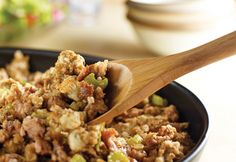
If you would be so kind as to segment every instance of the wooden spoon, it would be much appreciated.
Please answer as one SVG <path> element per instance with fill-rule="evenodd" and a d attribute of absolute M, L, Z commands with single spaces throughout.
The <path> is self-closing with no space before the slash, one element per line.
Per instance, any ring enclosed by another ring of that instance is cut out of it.
<path fill-rule="evenodd" d="M 188 51 L 168 56 L 150 58 L 140 59 L 121 60 L 113 61 L 109 63 L 108 70 L 109 76 L 108 76 L 111 87 L 110 93 L 108 94 L 111 108 L 108 112 L 89 122 L 89 124 L 97 124 L 103 122 L 109 122 L 115 117 L 119 115 L 128 110 L 140 102 L 145 98 L 149 96 L 166 85 L 172 81 L 185 74 L 222 59 L 230 56 L 236 54 L 236 31 L 206 44 Z"/>

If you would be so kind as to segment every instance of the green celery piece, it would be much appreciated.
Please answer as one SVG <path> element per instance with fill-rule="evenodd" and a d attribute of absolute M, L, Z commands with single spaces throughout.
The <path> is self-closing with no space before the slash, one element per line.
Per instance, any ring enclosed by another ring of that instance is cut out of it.
<path fill-rule="evenodd" d="M 71 158 L 70 162 L 86 162 L 85 158 L 81 155 L 77 154 L 75 155 Z"/>
<path fill-rule="evenodd" d="M 152 104 L 155 106 L 159 106 L 163 107 L 167 106 L 168 103 L 167 100 L 158 95 L 154 94 L 150 97 L 151 101 L 151 105 Z"/>
<path fill-rule="evenodd" d="M 6 88 L 1 88 L 0 91 L 0 95 L 3 95 L 5 94 L 10 90 Z"/>
<path fill-rule="evenodd" d="M 135 136 L 131 137 L 127 140 L 127 143 L 133 148 L 137 149 L 138 150 L 143 149 L 144 145 L 142 143 L 143 139 L 140 135 L 136 134 Z"/>
<path fill-rule="evenodd" d="M 135 135 L 128 140 L 128 143 L 135 144 L 137 144 L 142 143 L 143 139 L 140 135 L 137 134 Z"/>
<path fill-rule="evenodd" d="M 141 144 L 143 140 L 143 139 L 140 135 L 136 134 L 135 136 L 129 138 L 127 142 L 129 145 Z"/>
<path fill-rule="evenodd" d="M 97 87 L 102 87 L 100 88 L 105 89 L 108 85 L 108 80 L 109 79 L 105 78 L 102 80 L 98 80 L 95 78 L 95 74 L 93 73 L 90 74 L 84 78 L 84 82 L 85 81 L 90 84 L 94 85 L 95 89 Z"/>
<path fill-rule="evenodd" d="M 116 152 L 111 152 L 108 157 L 108 162 L 129 162 L 129 158 L 123 153 L 120 151 L 114 151 Z"/>

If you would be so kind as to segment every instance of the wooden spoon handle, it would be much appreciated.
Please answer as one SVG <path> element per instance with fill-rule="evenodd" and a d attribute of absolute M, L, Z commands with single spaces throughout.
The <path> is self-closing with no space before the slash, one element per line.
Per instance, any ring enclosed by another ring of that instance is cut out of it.
<path fill-rule="evenodd" d="M 180 66 L 187 66 L 186 73 L 194 70 L 204 66 L 220 60 L 225 58 L 236 54 L 236 31 L 233 32 L 217 39 L 208 43 L 188 51 L 182 53 L 175 59 L 182 59 Z M 172 56 L 177 56 L 178 54 L 174 55 Z"/>
<path fill-rule="evenodd" d="M 142 97 L 147 95 L 149 92 L 149 95 L 157 90 L 158 90 L 177 78 L 202 67 L 225 58 L 236 54 L 236 31 L 231 33 L 212 41 L 208 43 L 185 52 L 164 57 L 149 58 L 144 60 L 138 60 L 131 62 L 124 63 L 133 71 L 139 71 L 133 74 L 134 80 L 139 80 L 138 84 L 135 85 L 135 89 L 132 89 L 128 97 L 135 95 Z"/>
<path fill-rule="evenodd" d="M 108 121 L 109 121 L 135 105 L 145 98 L 174 80 L 185 74 L 193 71 L 204 66 L 230 56 L 236 54 L 236 31 L 215 40 L 206 44 L 188 51 L 177 54 L 164 57 L 158 57 L 145 59 L 123 60 L 116 61 L 116 63 L 120 63 L 126 67 L 131 71 L 132 75 L 132 84 L 127 89 L 123 88 L 127 93 L 122 93 L 123 99 L 116 103 L 114 107 L 109 111 L 89 123 L 93 124 Z"/>

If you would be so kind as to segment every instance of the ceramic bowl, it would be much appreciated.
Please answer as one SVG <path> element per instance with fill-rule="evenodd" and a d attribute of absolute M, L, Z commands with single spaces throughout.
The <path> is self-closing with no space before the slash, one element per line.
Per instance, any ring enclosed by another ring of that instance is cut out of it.
<path fill-rule="evenodd" d="M 202 1 L 196 0 L 168 0 L 170 1 L 158 0 L 147 1 L 141 0 L 131 0 L 127 2 L 127 18 L 131 23 L 141 43 L 150 51 L 159 55 L 168 55 L 185 51 L 195 47 L 199 46 L 235 30 L 236 25 L 235 20 L 236 16 L 234 0 L 217 1 L 207 0 Z"/>

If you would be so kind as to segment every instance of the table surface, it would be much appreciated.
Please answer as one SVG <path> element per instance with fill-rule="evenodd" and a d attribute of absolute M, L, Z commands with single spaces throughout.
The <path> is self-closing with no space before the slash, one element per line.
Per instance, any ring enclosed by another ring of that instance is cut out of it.
<path fill-rule="evenodd" d="M 5 46 L 24 47 L 40 49 L 51 49 L 56 50 L 69 49 L 94 55 L 118 59 L 123 58 L 148 57 L 154 56 L 153 54 L 147 51 L 137 39 L 132 27 L 126 19 L 125 14 L 125 7 L 122 0 L 104 0 L 103 7 L 98 19 L 97 25 L 93 27 L 81 27 L 75 24 L 64 23 L 57 26 L 52 29 L 48 29 L 40 33 L 34 33 L 20 40 L 8 43 L 1 43 L 1 46 Z M 235 129 L 236 121 L 236 57 L 234 56 L 213 64 L 188 74 L 176 80 L 196 94 L 206 107 L 210 117 L 210 130 L 209 139 L 200 160 L 202 162 L 208 162 L 212 161 L 216 162 L 229 161 L 235 161 L 236 157 L 236 127 Z M 111 20 L 116 20 L 111 22 Z"/>

